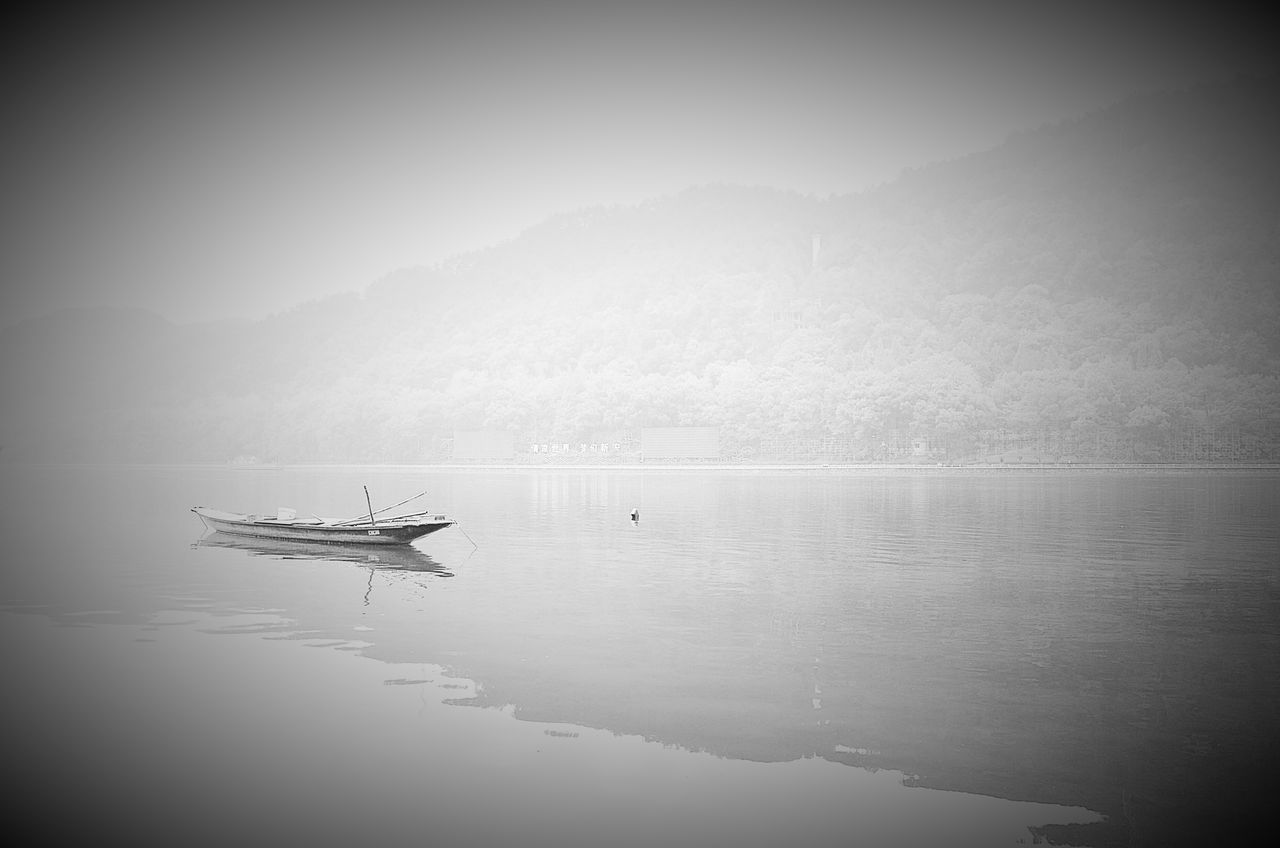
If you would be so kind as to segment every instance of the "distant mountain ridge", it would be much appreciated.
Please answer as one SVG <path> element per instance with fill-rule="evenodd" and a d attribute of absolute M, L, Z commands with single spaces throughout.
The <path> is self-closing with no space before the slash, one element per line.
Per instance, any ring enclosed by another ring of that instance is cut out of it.
<path fill-rule="evenodd" d="M 720 427 L 726 458 L 857 462 L 909 458 L 961 462 L 1018 456 L 1105 461 L 1280 460 L 1280 160 L 1275 77 L 1249 78 L 1133 99 L 1090 115 L 1017 135 L 996 149 L 916 169 L 865 193 L 822 200 L 773 189 L 712 185 L 632 206 L 588 209 L 540 223 L 508 242 L 430 268 L 400 269 L 356 294 L 310 302 L 258 322 L 182 327 L 127 311 L 85 311 L 18 324 L 0 335 L 0 388 L 12 399 L 0 416 L 0 439 L 16 456 L 145 461 L 220 461 L 243 454 L 290 462 L 445 460 L 454 429 L 508 429 L 522 442 L 587 440 L 597 432 L 692 424 Z"/>

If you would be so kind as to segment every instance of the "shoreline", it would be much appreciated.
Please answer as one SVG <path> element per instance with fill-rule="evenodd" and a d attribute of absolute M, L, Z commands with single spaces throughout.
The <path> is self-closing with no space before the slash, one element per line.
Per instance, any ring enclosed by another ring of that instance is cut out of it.
<path fill-rule="evenodd" d="M 128 462 L 80 463 L 35 462 L 12 463 L 10 467 L 49 468 L 130 468 L 160 470 L 213 470 L 264 473 L 284 471 L 384 470 L 391 471 L 512 471 L 729 472 L 757 473 L 762 472 L 804 473 L 831 472 L 875 475 L 889 473 L 938 474 L 1052 472 L 1093 473 L 1108 472 L 1145 473 L 1280 473 L 1280 463 L 1031 463 L 967 464 L 875 463 L 840 464 L 691 462 L 609 463 L 533 463 L 476 461 L 463 463 L 314 463 L 276 464 L 259 467 L 220 463 L 132 463 Z"/>

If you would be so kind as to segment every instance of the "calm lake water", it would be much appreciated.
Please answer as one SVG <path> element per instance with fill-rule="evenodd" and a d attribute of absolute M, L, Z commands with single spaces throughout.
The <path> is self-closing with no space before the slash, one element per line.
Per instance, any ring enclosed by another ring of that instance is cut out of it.
<path fill-rule="evenodd" d="M 1280 719 L 1280 473 L 1205 473 L 387 469 L 35 468 L 0 466 L 0 597 L 11 800 L 52 841 L 115 834 L 132 844 L 231 843 L 498 845 L 1019 845 L 1046 837 L 1080 846 L 1196 844 L 1225 841 L 1261 822 L 1275 793 Z M 341 519 L 362 512 L 366 484 L 377 507 L 428 490 L 421 504 L 461 522 L 400 552 L 255 547 L 205 531 L 190 506 L 269 512 L 281 506 Z"/>

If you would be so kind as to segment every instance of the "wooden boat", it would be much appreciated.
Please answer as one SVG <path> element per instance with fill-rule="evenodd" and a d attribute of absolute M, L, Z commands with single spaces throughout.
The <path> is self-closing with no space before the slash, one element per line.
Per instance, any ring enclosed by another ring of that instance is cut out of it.
<path fill-rule="evenodd" d="M 300 542 L 353 545 L 406 545 L 421 537 L 453 525 L 454 521 L 441 514 L 418 512 L 380 518 L 375 516 L 409 501 L 375 512 L 371 506 L 367 515 L 342 521 L 328 521 L 319 517 L 299 518 L 293 510 L 281 508 L 274 516 L 231 512 L 200 506 L 191 508 L 208 529 L 239 536 Z"/>
<path fill-rule="evenodd" d="M 271 539 L 318 543 L 376 545 L 404 545 L 433 532 L 452 526 L 455 522 L 443 515 L 420 513 L 372 521 L 368 519 L 352 522 L 328 522 L 317 517 L 309 518 L 286 517 L 236 513 L 198 506 L 191 509 L 209 529 L 234 535 Z"/>

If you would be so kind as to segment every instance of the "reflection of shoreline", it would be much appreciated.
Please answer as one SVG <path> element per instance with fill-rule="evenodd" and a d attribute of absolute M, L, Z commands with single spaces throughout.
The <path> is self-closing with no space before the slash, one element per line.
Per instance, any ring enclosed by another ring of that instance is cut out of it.
<path fill-rule="evenodd" d="M 200 538 L 194 545 L 201 547 L 231 548 L 244 551 L 250 555 L 278 559 L 347 562 L 369 567 L 431 573 L 446 577 L 454 575 L 429 556 L 411 545 L 386 546 L 379 548 L 351 545 L 292 542 L 259 538 L 249 539 L 215 531 Z"/>
<path fill-rule="evenodd" d="M 65 841 L 91 839 L 103 825 L 144 827 L 143 839 L 158 842 L 185 822 L 199 819 L 212 842 L 233 843 L 248 833 L 288 833 L 293 840 L 323 845 L 359 842 L 374 821 L 385 840 L 413 844 L 425 834 L 443 834 L 442 845 L 461 841 L 450 836 L 477 834 L 480 844 L 617 845 L 632 846 L 689 844 L 689 834 L 706 834 L 707 844 L 762 845 L 806 844 L 936 846 L 983 838 L 983 844 L 1013 845 L 1032 822 L 1081 820 L 1087 811 L 911 790 L 894 773 L 831 769 L 816 760 L 762 767 L 593 728 L 516 721 L 503 712 L 458 715 L 449 703 L 475 686 L 434 663 L 373 661 L 341 644 L 317 645 L 314 638 L 259 638 L 260 629 L 226 630 L 199 610 L 160 629 L 58 627 L 36 616 L 0 616 L 0 633 L 17 653 L 38 646 L 47 663 L 16 662 L 7 682 L 31 697 L 16 698 L 9 715 L 41 732 L 18 734 L 5 752 L 14 770 L 38 774 L 48 766 L 47 736 L 56 731 L 65 747 L 63 784 L 84 791 L 81 806 L 88 815 L 59 818 L 63 798 L 39 781 L 23 781 L 11 790 L 11 801 L 56 825 Z M 155 672 L 160 649 L 185 660 L 163 667 L 169 697 L 158 702 L 143 690 L 119 687 L 119 671 Z M 360 774 L 362 791 L 351 791 L 351 780 L 310 778 L 305 769 L 314 762 L 346 764 Z M 60 686 L 50 686 L 49 668 L 98 668 L 104 655 L 130 661 L 109 674 L 80 673 Z M 94 704 L 94 721 L 52 726 L 73 698 Z M 205 696 L 212 684 L 227 690 L 229 703 L 254 705 L 255 710 L 210 710 Z M 176 712 L 184 717 L 183 730 L 157 746 L 156 728 Z M 504 813 L 478 822 L 475 786 L 486 786 L 485 804 Z M 123 753 L 132 767 L 126 787 L 110 792 Z M 173 779 L 173 763 L 199 763 L 181 782 Z M 548 810 L 590 810 L 590 815 L 547 815 Z M 281 824 L 279 809 L 307 811 Z M 353 716 L 367 717 L 353 733 Z"/>

